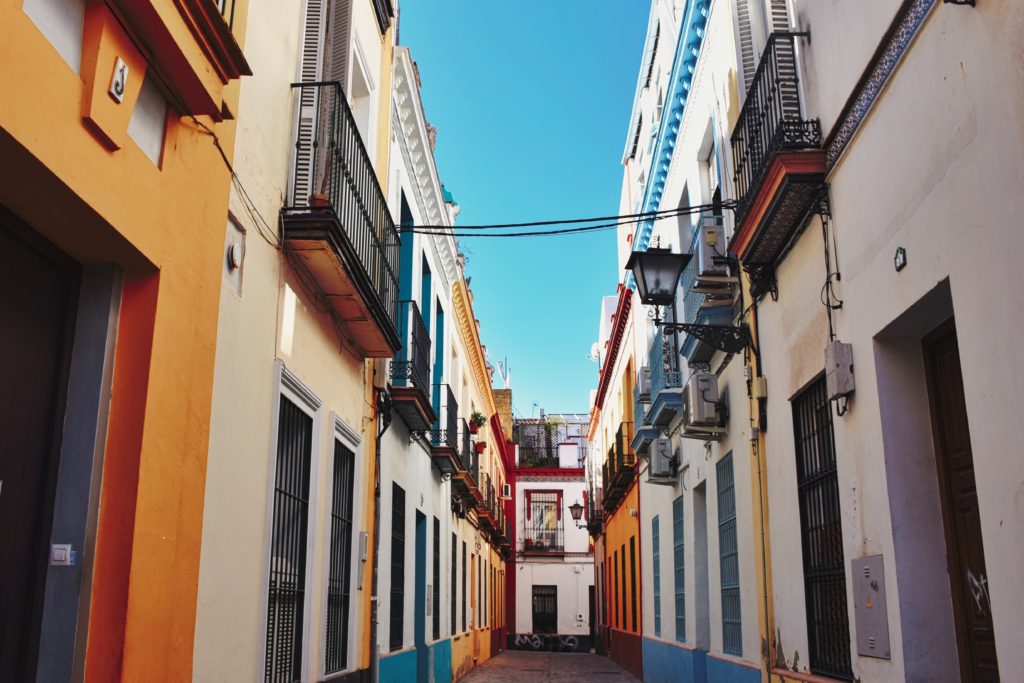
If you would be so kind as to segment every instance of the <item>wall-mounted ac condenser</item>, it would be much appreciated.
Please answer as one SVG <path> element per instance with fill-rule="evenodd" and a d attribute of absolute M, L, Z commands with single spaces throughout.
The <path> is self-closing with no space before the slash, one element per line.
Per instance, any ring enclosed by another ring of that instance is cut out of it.
<path fill-rule="evenodd" d="M 719 399 L 717 377 L 713 373 L 705 372 L 699 372 L 693 374 L 687 383 L 683 398 L 683 405 L 684 423 L 688 426 L 698 426 L 713 427 L 720 426 L 720 418 L 717 404 Z"/>

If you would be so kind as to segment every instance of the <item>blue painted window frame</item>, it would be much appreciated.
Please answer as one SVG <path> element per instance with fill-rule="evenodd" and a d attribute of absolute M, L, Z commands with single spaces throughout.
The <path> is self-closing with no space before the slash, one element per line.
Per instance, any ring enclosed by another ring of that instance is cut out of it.
<path fill-rule="evenodd" d="M 675 639 L 678 643 L 686 641 L 685 594 L 685 566 L 684 503 L 683 494 L 674 499 L 672 504 L 673 524 L 673 550 L 674 572 L 675 624 Z"/>
<path fill-rule="evenodd" d="M 655 515 L 652 519 L 652 548 L 653 570 L 653 589 L 654 611 L 654 633 L 655 637 L 661 637 L 662 622 L 661 607 L 660 540 L 660 523 L 659 516 Z"/>

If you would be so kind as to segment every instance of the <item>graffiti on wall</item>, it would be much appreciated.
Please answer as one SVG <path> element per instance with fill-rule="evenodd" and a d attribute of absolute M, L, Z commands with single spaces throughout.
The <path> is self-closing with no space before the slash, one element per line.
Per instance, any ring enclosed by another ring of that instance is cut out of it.
<path fill-rule="evenodd" d="M 509 649 L 535 651 L 558 652 L 586 652 L 590 650 L 591 646 L 589 637 L 583 636 L 548 634 L 530 634 L 514 634 L 509 637 Z"/>

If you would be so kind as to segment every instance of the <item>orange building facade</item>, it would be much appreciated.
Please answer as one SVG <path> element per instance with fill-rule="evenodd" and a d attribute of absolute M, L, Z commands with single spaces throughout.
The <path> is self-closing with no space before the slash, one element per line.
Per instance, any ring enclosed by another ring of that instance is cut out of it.
<path fill-rule="evenodd" d="M 240 48 L 247 3 L 155 0 L 151 3 L 29 0 L 0 6 L 0 84 L 5 94 L 0 104 L 0 339 L 4 373 L 12 378 L 0 426 L 0 524 L 10 556 L 0 569 L 1 680 L 190 680 L 217 325 L 238 79 L 250 71 Z"/>

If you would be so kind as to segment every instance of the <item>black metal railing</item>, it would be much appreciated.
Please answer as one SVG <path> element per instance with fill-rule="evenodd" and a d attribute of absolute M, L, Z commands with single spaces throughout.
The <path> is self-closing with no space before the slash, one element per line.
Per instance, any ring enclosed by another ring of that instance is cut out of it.
<path fill-rule="evenodd" d="M 213 0 L 213 3 L 224 20 L 230 29 L 233 29 L 233 24 L 235 8 L 235 0 Z"/>
<path fill-rule="evenodd" d="M 438 447 L 447 447 L 454 450 L 458 448 L 458 405 L 449 384 L 434 384 L 435 412 L 438 418 L 431 431 L 431 445 Z"/>
<path fill-rule="evenodd" d="M 577 446 L 577 462 L 567 464 L 573 468 L 582 467 L 581 462 L 585 462 L 589 446 L 586 436 L 588 428 L 588 423 L 568 422 L 549 419 L 527 419 L 517 420 L 513 427 L 513 440 L 518 444 L 519 458 L 518 466 L 525 468 L 560 468 L 559 445 L 570 444 Z"/>
<path fill-rule="evenodd" d="M 391 365 L 391 375 L 393 383 L 397 386 L 408 386 L 409 382 L 426 395 L 430 392 L 430 357 L 431 341 L 427 327 L 415 301 L 400 301 L 399 306 L 399 332 L 402 342 L 402 347 Z"/>
<path fill-rule="evenodd" d="M 314 210 L 332 212 L 341 227 L 339 238 L 345 241 L 362 266 L 365 276 L 392 324 L 396 324 L 398 283 L 399 239 L 394 222 L 342 87 L 338 81 L 292 83 L 299 96 L 299 116 L 291 194 L 283 215 L 304 214 Z"/>
<path fill-rule="evenodd" d="M 524 552 L 564 552 L 564 528 L 562 519 L 557 519 L 553 524 L 547 518 L 535 518 L 524 522 L 523 547 Z"/>
<path fill-rule="evenodd" d="M 475 446 L 470 448 L 470 461 L 466 463 L 467 473 L 474 484 L 479 490 L 479 485 L 481 480 L 480 463 L 480 459 L 479 455 L 476 451 Z"/>
<path fill-rule="evenodd" d="M 791 32 L 776 32 L 771 34 L 756 71 L 731 139 L 733 159 L 735 165 L 734 186 L 738 202 L 737 219 L 742 219 L 773 155 L 780 151 L 818 148 L 821 143 L 821 128 L 819 120 L 804 120 L 801 108 L 795 42 L 803 34 Z"/>
<path fill-rule="evenodd" d="M 473 447 L 468 422 L 463 418 L 459 418 L 459 428 L 461 436 L 461 442 L 460 453 L 463 469 L 468 469 L 474 459 Z"/>
<path fill-rule="evenodd" d="M 631 444 L 634 432 L 633 431 L 633 422 L 622 422 L 616 434 L 615 456 L 616 466 L 616 472 L 631 469 L 635 466 L 635 455 L 632 449 Z"/>

